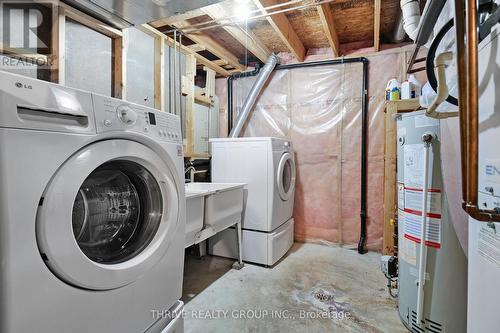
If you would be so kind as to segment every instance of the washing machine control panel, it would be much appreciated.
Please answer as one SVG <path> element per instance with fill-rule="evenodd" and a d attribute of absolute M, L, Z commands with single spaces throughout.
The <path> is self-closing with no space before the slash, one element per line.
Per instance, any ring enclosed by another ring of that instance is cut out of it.
<path fill-rule="evenodd" d="M 138 132 L 151 137 L 156 140 L 174 142 L 182 144 L 182 137 L 179 117 L 175 115 L 121 100 L 104 96 L 93 94 L 93 103 L 98 132 L 103 132 L 119 130 Z"/>

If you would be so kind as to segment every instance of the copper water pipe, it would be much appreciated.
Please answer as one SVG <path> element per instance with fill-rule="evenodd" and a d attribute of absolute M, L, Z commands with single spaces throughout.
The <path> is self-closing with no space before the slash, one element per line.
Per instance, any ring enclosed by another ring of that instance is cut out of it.
<path fill-rule="evenodd" d="M 467 129 L 466 117 L 467 97 L 467 82 L 466 77 L 467 73 L 466 60 L 466 53 L 464 37 L 465 36 L 464 19 L 464 4 L 463 0 L 455 0 L 455 19 L 456 43 L 457 55 L 456 59 L 458 72 L 458 83 L 459 95 L 458 102 L 459 116 L 460 138 L 461 163 L 462 197 L 465 200 L 467 191 L 467 175 L 465 171 L 467 168 L 467 158 L 465 154 Z"/>
<path fill-rule="evenodd" d="M 500 222 L 500 215 L 492 210 L 481 210 L 478 206 L 478 87 L 478 17 L 476 0 L 466 0 L 466 49 L 463 45 L 463 32 L 464 22 L 463 1 L 459 0 L 455 2 L 455 21 L 457 32 L 457 49 L 459 89 L 460 93 L 459 98 L 461 101 L 459 105 L 460 123 L 462 178 L 463 182 L 463 208 L 471 217 L 479 221 L 490 222 Z"/>

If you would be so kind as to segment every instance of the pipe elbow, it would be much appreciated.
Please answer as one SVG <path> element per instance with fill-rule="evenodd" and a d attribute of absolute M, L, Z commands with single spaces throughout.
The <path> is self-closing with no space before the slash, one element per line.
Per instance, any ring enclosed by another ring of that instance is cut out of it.
<path fill-rule="evenodd" d="M 453 58 L 453 52 L 443 52 L 436 57 L 434 61 L 435 68 L 434 69 L 436 74 L 437 82 L 437 95 L 432 103 L 426 111 L 426 114 L 430 117 L 438 119 L 443 119 L 458 116 L 458 112 L 438 112 L 436 111 L 440 104 L 441 104 L 447 99 L 449 92 L 448 87 L 446 81 L 446 74 L 445 72 L 446 66 Z"/>
<path fill-rule="evenodd" d="M 401 0 L 400 3 L 401 8 L 403 17 L 403 26 L 405 31 L 412 40 L 415 40 L 418 34 L 418 28 L 420 21 L 420 8 L 418 0 Z"/>

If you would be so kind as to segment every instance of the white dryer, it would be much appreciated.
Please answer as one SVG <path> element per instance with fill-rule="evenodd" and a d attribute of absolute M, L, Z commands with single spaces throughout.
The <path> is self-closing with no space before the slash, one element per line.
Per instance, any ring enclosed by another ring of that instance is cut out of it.
<path fill-rule="evenodd" d="M 246 138 L 233 138 L 211 139 L 212 159 L 212 182 L 240 182 L 247 183 L 246 196 L 246 204 L 243 221 L 243 256 L 244 260 L 270 266 L 277 262 L 288 250 L 293 245 L 293 210 L 296 173 L 294 155 L 290 142 L 284 139 L 267 137 L 250 137 Z M 217 235 L 209 240 L 209 250 L 211 254 L 236 258 L 236 239 L 233 231 L 229 230 Z"/>
<path fill-rule="evenodd" d="M 160 332 L 167 327 L 176 327 L 168 315 L 154 316 L 173 307 L 179 309 L 183 271 L 185 214 L 182 142 L 179 117 L 122 101 L 11 74 L 0 71 L 0 331 L 6 333 L 29 332 L 117 332 Z"/>

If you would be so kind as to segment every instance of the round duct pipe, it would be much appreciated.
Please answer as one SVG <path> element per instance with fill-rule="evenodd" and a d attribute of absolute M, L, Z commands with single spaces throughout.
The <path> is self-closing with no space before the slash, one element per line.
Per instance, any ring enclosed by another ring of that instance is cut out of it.
<path fill-rule="evenodd" d="M 420 8 L 418 0 L 401 0 L 400 4 L 401 6 L 403 18 L 403 23 L 404 29 L 410 38 L 414 41 L 416 40 L 418 32 L 418 27 L 420 20 Z"/>

